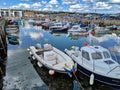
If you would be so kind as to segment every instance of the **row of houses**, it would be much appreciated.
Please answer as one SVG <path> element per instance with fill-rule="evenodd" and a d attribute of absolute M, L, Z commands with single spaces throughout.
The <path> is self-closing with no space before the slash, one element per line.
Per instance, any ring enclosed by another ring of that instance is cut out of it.
<path fill-rule="evenodd" d="M 39 14 L 41 13 L 37 11 L 27 10 L 13 9 L 0 9 L 0 16 L 3 17 L 33 17 L 38 14 Z"/>

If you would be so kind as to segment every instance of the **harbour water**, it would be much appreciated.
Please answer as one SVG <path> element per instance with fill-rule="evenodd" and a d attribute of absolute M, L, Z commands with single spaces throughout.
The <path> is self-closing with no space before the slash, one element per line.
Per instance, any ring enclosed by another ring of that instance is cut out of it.
<path fill-rule="evenodd" d="M 56 74 L 54 76 L 50 76 L 45 68 L 39 68 L 33 61 L 31 64 L 30 60 L 32 60 L 29 58 L 30 56 L 28 52 L 27 53 L 27 48 L 29 48 L 29 46 L 34 45 L 37 43 L 41 43 L 42 45 L 45 43 L 49 43 L 61 50 L 64 51 L 65 48 L 70 49 L 71 46 L 73 45 L 81 47 L 84 43 L 84 42 L 88 42 L 85 36 L 79 37 L 81 36 L 74 37 L 70 37 L 66 34 L 68 33 L 51 33 L 50 30 L 45 30 L 40 27 L 36 26 L 29 25 L 26 21 L 25 24 L 25 26 L 21 26 L 19 32 L 18 31 L 19 40 L 19 44 L 15 44 L 15 45 L 8 43 L 8 54 L 6 64 L 6 74 L 4 78 L 3 86 L 3 90 L 81 90 L 81 86 L 80 88 L 78 82 L 75 78 L 70 78 L 69 76 Z M 115 90 L 105 85 L 95 82 L 93 86 L 90 86 L 89 83 L 86 78 L 82 75 L 78 75 L 82 77 L 78 77 L 77 75 L 79 81 L 84 89 L 87 90 Z"/>

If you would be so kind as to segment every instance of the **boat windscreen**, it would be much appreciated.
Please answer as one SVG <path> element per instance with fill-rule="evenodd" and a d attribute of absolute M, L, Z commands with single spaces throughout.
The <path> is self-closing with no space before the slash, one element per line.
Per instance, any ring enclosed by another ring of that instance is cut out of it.
<path fill-rule="evenodd" d="M 90 54 L 92 55 L 92 59 L 95 60 L 103 59 L 101 52 L 97 52 Z"/>
<path fill-rule="evenodd" d="M 103 54 L 105 59 L 108 58 L 110 58 L 111 57 L 109 53 L 106 51 L 104 51 Z"/>

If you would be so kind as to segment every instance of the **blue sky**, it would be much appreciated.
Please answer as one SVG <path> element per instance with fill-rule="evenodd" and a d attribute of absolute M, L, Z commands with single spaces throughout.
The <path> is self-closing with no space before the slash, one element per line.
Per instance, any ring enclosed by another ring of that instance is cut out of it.
<path fill-rule="evenodd" d="M 120 0 L 0 0 L 0 8 L 5 8 L 26 9 L 34 10 L 47 11 L 62 11 L 77 12 L 82 12 L 80 13 L 89 12 L 104 13 L 120 13 Z"/>

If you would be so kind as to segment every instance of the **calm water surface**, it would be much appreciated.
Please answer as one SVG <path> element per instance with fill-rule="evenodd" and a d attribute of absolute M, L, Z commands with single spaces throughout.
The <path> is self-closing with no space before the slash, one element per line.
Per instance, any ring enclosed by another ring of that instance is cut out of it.
<path fill-rule="evenodd" d="M 32 45 L 35 45 L 37 43 L 41 43 L 43 45 L 45 43 L 49 43 L 61 50 L 63 51 L 65 48 L 70 49 L 71 46 L 74 45 L 81 47 L 85 41 L 86 43 L 87 41 L 87 40 L 85 36 L 81 37 L 77 36 L 71 37 L 67 36 L 67 33 L 52 33 L 48 30 L 44 30 L 40 27 L 30 25 L 25 22 L 25 26 L 24 27 L 20 27 L 19 36 L 20 41 L 19 44 L 16 45 L 8 44 L 8 53 L 9 51 L 8 59 L 8 63 L 16 63 L 18 62 L 13 62 L 9 60 L 13 59 L 12 60 L 18 59 L 27 60 L 31 60 L 28 57 L 30 56 L 28 52 L 27 53 L 27 48 Z M 41 87 L 37 87 L 33 89 L 23 89 L 24 90 L 80 90 L 79 84 L 78 84 L 76 79 L 74 78 L 69 78 L 69 76 L 65 75 L 60 75 L 56 74 L 53 76 L 48 75 L 48 71 L 44 68 L 39 68 L 36 64 L 35 62 L 31 61 L 34 67 L 37 72 L 37 73 L 43 82 L 35 81 L 32 82 L 39 82 L 41 85 Z M 94 86 L 90 86 L 86 80 L 88 80 L 82 74 L 78 79 L 82 86 L 85 90 L 113 90 L 108 87 L 97 82 L 96 81 Z M 10 72 L 5 72 L 7 73 L 11 73 L 11 78 L 13 72 L 8 70 Z M 30 70 L 26 70 L 26 73 L 30 73 Z M 16 54 L 19 52 L 21 52 L 21 54 Z M 18 63 L 23 63 L 20 61 L 19 61 Z M 21 85 L 24 87 L 27 85 Z M 103 46 L 107 44 L 103 44 L 102 44 Z M 16 67 L 18 66 L 14 65 L 16 69 Z M 8 89 L 6 90 L 10 90 L 12 89 Z M 109 44 L 107 42 L 108 46 Z M 18 71 L 17 71 L 18 73 L 20 72 Z M 22 89 L 18 89 L 21 90 L 23 90 Z M 30 80 L 29 76 L 28 77 Z M 22 76 L 21 79 L 23 78 Z M 24 70 L 23 71 L 24 73 Z M 31 73 L 32 75 L 32 72 Z M 14 77 L 14 74 L 13 75 Z M 30 81 L 29 82 L 30 84 Z M 43 84 L 44 83 L 46 84 Z"/>

